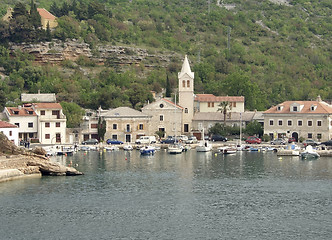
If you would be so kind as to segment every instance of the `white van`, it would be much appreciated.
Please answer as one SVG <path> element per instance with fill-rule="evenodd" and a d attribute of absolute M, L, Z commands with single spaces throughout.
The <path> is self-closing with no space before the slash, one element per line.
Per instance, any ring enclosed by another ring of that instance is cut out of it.
<path fill-rule="evenodd" d="M 151 144 L 156 143 L 156 137 L 154 136 L 142 136 L 134 142 L 137 144 Z"/>

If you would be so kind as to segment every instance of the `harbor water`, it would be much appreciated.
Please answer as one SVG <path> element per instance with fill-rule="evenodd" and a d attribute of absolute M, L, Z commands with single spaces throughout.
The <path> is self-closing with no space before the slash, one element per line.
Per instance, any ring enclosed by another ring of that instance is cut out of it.
<path fill-rule="evenodd" d="M 138 151 L 127 152 L 121 150 L 112 152 L 79 152 L 71 156 L 59 156 L 52 159 L 66 165 L 72 165 L 86 175 L 71 177 L 48 177 L 21 179 L 0 184 L 0 239 L 223 239 L 300 239 L 332 239 L 332 158 L 324 157 L 310 161 L 304 161 L 296 157 L 279 157 L 273 152 L 240 152 L 230 155 L 223 155 L 219 153 L 197 153 L 193 150 L 177 155 L 171 155 L 161 149 L 153 156 L 140 156 Z"/>

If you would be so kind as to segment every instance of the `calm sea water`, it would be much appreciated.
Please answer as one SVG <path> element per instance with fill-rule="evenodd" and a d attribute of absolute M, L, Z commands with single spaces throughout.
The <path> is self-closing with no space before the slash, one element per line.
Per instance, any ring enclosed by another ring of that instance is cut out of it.
<path fill-rule="evenodd" d="M 287 157 L 279 158 L 273 153 L 249 153 L 244 152 L 226 156 L 213 153 L 197 153 L 193 150 L 180 155 L 170 155 L 162 150 L 151 157 L 141 157 L 137 151 L 129 152 L 120 151 L 99 153 L 95 152 L 84 153 L 80 152 L 71 157 L 58 157 L 54 160 L 67 165 L 71 163 L 86 174 L 82 176 L 68 177 L 46 177 L 13 181 L 0 184 L 0 239 L 265 239 L 332 239 L 332 158 L 322 158 L 312 161 L 303 161 L 296 157 Z"/>

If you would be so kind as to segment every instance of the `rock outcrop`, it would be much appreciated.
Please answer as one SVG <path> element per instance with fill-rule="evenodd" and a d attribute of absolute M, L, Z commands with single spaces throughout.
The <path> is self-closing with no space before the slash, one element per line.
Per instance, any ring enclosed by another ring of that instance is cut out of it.
<path fill-rule="evenodd" d="M 87 57 L 100 65 L 102 65 L 106 63 L 112 65 L 137 65 L 142 64 L 146 67 L 165 67 L 171 62 L 171 58 L 176 55 L 172 53 L 165 53 L 159 54 L 150 52 L 146 49 L 123 46 L 105 45 L 98 45 L 92 50 L 88 44 L 77 40 L 68 40 L 64 42 L 58 40 L 54 40 L 50 42 L 43 42 L 34 44 L 30 43 L 19 43 L 21 44 L 11 43 L 9 49 L 12 51 L 20 50 L 35 56 L 35 61 L 42 64 L 48 63 L 57 64 L 65 60 L 70 60 L 75 61 L 81 56 Z"/>
<path fill-rule="evenodd" d="M 13 179 L 20 177 L 27 176 L 35 174 L 43 175 L 58 176 L 70 176 L 81 175 L 84 174 L 74 168 L 61 165 L 59 163 L 51 162 L 45 155 L 43 149 L 37 149 L 33 152 L 27 152 L 17 147 L 9 141 L 5 135 L 0 132 L 0 182 Z"/>

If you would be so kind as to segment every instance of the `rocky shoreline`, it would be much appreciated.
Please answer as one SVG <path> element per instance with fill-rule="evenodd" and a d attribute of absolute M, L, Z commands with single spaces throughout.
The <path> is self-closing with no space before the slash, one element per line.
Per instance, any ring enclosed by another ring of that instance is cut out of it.
<path fill-rule="evenodd" d="M 83 173 L 79 171 L 72 167 L 67 167 L 51 161 L 45 156 L 45 152 L 41 148 L 37 148 L 32 152 L 23 150 L 17 147 L 11 142 L 0 132 L 0 182 L 11 180 L 24 177 L 38 176 L 42 176 L 46 175 L 51 176 L 68 176 L 83 175 Z"/>

